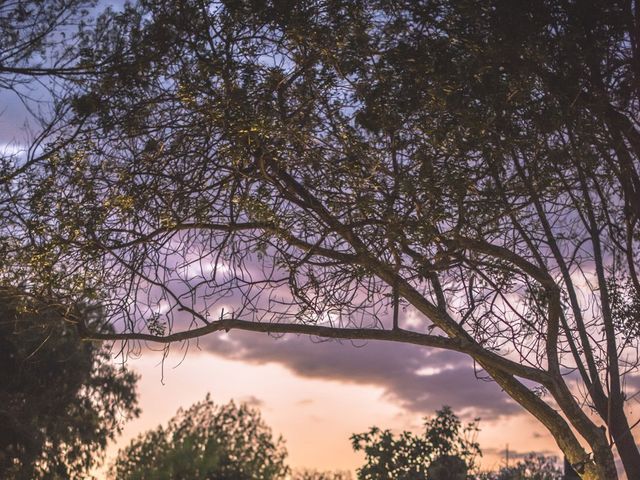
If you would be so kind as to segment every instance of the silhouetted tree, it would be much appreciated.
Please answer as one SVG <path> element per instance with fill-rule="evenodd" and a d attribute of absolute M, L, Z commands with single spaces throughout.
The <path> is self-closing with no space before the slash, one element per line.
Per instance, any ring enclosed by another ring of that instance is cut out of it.
<path fill-rule="evenodd" d="M 307 469 L 303 470 L 298 470 L 293 473 L 291 480 L 351 480 L 352 478 L 351 473 L 347 471 L 324 471 L 310 470 Z"/>
<path fill-rule="evenodd" d="M 195 404 L 186 410 L 179 410 L 175 417 L 170 420 L 166 428 L 161 426 L 140 436 L 120 451 L 111 471 L 113 478 L 120 480 L 181 480 L 278 480 L 283 478 L 289 469 L 285 464 L 286 452 L 282 438 L 274 440 L 271 431 L 260 418 L 259 412 L 244 405 L 237 406 L 232 402 L 218 408 L 208 395 L 205 400 Z"/>
<path fill-rule="evenodd" d="M 115 438 L 125 421 L 138 415 L 135 375 L 112 364 L 110 354 L 97 344 L 81 340 L 74 325 L 66 323 L 64 311 L 67 307 L 34 300 L 20 292 L 7 289 L 0 289 L 0 478 L 10 480 L 61 479 L 84 479 L 102 459 L 107 442 Z M 90 326 L 97 320 L 97 313 L 82 308 L 80 314 Z"/>
<path fill-rule="evenodd" d="M 521 461 L 510 467 L 502 467 L 498 472 L 480 475 L 477 480 L 564 480 L 562 471 L 558 468 L 555 458 L 542 456 L 543 455 L 530 454 Z"/>
<path fill-rule="evenodd" d="M 415 435 L 406 430 L 396 437 L 388 430 L 381 430 L 377 427 L 372 427 L 367 433 L 355 434 L 351 437 L 354 450 L 364 452 L 366 456 L 364 465 L 358 469 L 358 480 L 437 480 L 446 478 L 450 480 L 466 480 L 469 472 L 474 469 L 476 457 L 481 455 L 480 447 L 475 441 L 475 434 L 478 430 L 476 422 L 463 426 L 458 418 L 449 407 L 443 407 L 434 418 L 425 420 L 423 435 Z"/>
<path fill-rule="evenodd" d="M 431 462 L 426 473 L 426 479 L 431 480 L 467 480 L 472 477 L 468 476 L 469 468 L 463 459 L 455 455 L 442 455 Z"/>

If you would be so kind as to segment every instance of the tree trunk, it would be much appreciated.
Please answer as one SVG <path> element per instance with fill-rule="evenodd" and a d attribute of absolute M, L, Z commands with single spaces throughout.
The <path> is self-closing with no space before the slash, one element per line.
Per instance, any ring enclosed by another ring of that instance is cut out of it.
<path fill-rule="evenodd" d="M 626 416 L 619 410 L 612 415 L 610 427 L 612 436 L 615 442 L 618 452 L 623 464 L 628 479 L 640 479 L 640 452 L 631 431 Z"/>

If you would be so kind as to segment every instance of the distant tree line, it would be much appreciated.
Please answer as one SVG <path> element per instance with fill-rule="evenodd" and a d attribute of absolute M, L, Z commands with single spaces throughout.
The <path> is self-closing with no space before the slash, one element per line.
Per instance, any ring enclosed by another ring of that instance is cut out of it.
<path fill-rule="evenodd" d="M 110 470 L 110 477 L 115 480 L 265 480 L 350 480 L 350 472 L 322 472 L 310 470 L 291 471 L 285 462 L 286 450 L 282 438 L 274 439 L 270 430 L 264 423 L 257 410 L 232 402 L 223 406 L 216 406 L 208 395 L 205 400 L 177 413 L 168 424 L 142 434 L 120 451 Z M 532 454 L 514 465 L 501 468 L 498 472 L 480 473 L 477 462 L 482 453 L 474 435 L 479 431 L 477 421 L 464 426 L 449 407 L 443 407 L 432 419 L 425 419 L 424 432 L 419 435 L 406 431 L 396 436 L 391 431 L 372 427 L 369 431 L 351 436 L 353 448 L 366 454 L 364 465 L 357 470 L 357 480 L 560 480 L 561 472 L 552 458 Z"/>

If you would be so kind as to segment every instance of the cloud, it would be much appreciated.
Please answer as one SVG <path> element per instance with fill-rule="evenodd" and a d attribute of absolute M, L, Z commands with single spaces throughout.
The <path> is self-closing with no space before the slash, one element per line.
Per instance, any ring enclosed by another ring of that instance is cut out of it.
<path fill-rule="evenodd" d="M 2 107 L 0 110 L 0 143 L 15 149 L 20 144 L 28 143 L 32 137 L 30 130 L 39 131 L 38 123 L 29 112 L 18 95 L 12 90 L 4 89 L 0 89 L 0 104 Z M 42 86 L 34 82 L 29 85 L 29 90 L 22 89 L 29 97 L 36 100 L 31 102 L 31 108 L 45 107 L 50 98 Z"/>
<path fill-rule="evenodd" d="M 256 408 L 261 408 L 263 407 L 265 402 L 261 399 L 253 395 L 248 395 L 250 396 L 246 396 L 239 399 L 241 403 L 247 404 L 248 406 Z"/>
<path fill-rule="evenodd" d="M 626 390 L 627 395 L 632 395 L 640 390 L 640 375 L 626 375 L 624 379 L 624 383 Z"/>
<path fill-rule="evenodd" d="M 521 408 L 512 400 L 493 382 L 477 378 L 482 376 L 481 372 L 476 372 L 470 359 L 458 353 L 404 344 L 372 341 L 365 343 L 342 341 L 312 341 L 309 337 L 288 335 L 277 339 L 255 333 L 232 331 L 223 340 L 215 335 L 201 339 L 200 345 L 208 351 L 232 359 L 261 364 L 266 363 L 277 363 L 304 377 L 378 386 L 384 389 L 386 397 L 401 404 L 404 408 L 421 415 L 429 415 L 444 405 L 449 405 L 455 412 L 481 416 L 485 420 L 500 416 L 522 412 Z"/>

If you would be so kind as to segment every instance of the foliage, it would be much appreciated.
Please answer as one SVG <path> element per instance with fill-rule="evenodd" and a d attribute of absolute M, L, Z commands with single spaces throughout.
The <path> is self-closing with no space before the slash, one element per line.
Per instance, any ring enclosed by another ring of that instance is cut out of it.
<path fill-rule="evenodd" d="M 22 230 L 32 228 L 41 232 L 33 220 L 31 208 L 26 203 L 25 191 L 30 190 L 28 179 L 59 153 L 59 148 L 73 136 L 69 129 L 69 115 L 76 81 L 107 67 L 107 62 L 100 65 L 92 64 L 86 54 L 90 48 L 92 13 L 96 8 L 97 0 L 16 0 L 0 2 L 0 100 L 3 105 L 0 117 L 3 126 L 0 137 L 0 285 L 21 288 L 29 284 L 30 270 L 45 272 L 54 260 L 49 250 L 41 244 L 27 255 L 19 243 L 17 233 Z M 57 296 L 57 301 L 66 304 L 90 297 L 82 288 L 76 288 L 73 295 Z M 50 289 L 34 295 L 49 297 Z M 63 279 L 47 276 L 54 284 Z M 37 190 L 44 191 L 50 184 L 44 183 Z M 39 196 L 39 192 L 31 190 L 32 195 Z M 56 138 L 61 142 L 52 144 Z"/>
<path fill-rule="evenodd" d="M 282 478 L 289 471 L 284 462 L 286 453 L 282 439 L 273 440 L 271 431 L 262 421 L 258 412 L 244 405 L 237 406 L 232 402 L 223 406 L 215 406 L 208 394 L 204 401 L 196 403 L 186 410 L 180 410 L 169 422 L 166 428 L 161 426 L 140 436 L 119 452 L 117 459 L 111 469 L 111 475 L 118 480 L 162 480 L 188 480 L 274 480 Z"/>
<path fill-rule="evenodd" d="M 138 415 L 135 375 L 112 364 L 109 352 L 94 343 L 82 342 L 75 327 L 65 322 L 63 308 L 30 299 L 20 293 L 7 289 L 0 289 L 0 426 L 0 477 L 9 480 L 64 479 L 85 479 L 93 467 L 99 464 L 108 441 L 114 439 L 121 430 L 123 422 Z M 96 314 L 85 308 L 80 313 L 89 324 L 97 322 Z"/>
<path fill-rule="evenodd" d="M 404 430 L 397 438 L 392 432 L 373 427 L 366 433 L 356 434 L 351 437 L 354 450 L 364 452 L 366 456 L 365 465 L 358 469 L 358 479 L 363 480 L 409 480 L 445 478 L 466 480 L 469 472 L 475 468 L 475 458 L 481 454 L 480 448 L 473 437 L 478 430 L 476 421 L 463 427 L 458 417 L 447 407 L 442 407 L 433 419 L 426 419 L 424 424 L 425 432 L 420 436 Z M 446 475 L 441 477 L 438 473 L 441 469 Z M 459 472 L 457 477 L 453 472 Z"/>
<path fill-rule="evenodd" d="M 477 480 L 561 480 L 563 477 L 563 472 L 557 467 L 555 458 L 534 454 L 530 454 L 521 461 L 517 462 L 515 466 L 509 467 L 502 467 L 498 472 L 485 474 L 481 475 Z"/>
<path fill-rule="evenodd" d="M 13 207 L 3 217 L 1 278 L 62 298 L 105 285 L 107 322 L 120 328 L 115 334 L 91 328 L 86 335 L 101 339 L 170 342 L 235 328 L 276 334 L 303 333 L 330 338 L 377 339 L 450 349 L 467 354 L 517 402 L 546 426 L 570 461 L 585 478 L 616 479 L 612 437 L 629 478 L 640 478 L 640 453 L 631 433 L 625 402 L 631 396 L 624 376 L 637 374 L 640 361 L 636 324 L 640 231 L 640 171 L 638 2 L 622 0 L 565 1 L 381 0 L 259 1 L 143 0 L 99 17 L 87 61 L 95 66 L 114 61 L 113 68 L 87 75 L 76 86 L 69 136 L 55 140 L 56 155 L 16 178 Z M 408 327 L 401 317 L 404 306 L 417 311 L 421 325 Z M 224 301 L 226 314 L 208 317 Z"/>
<path fill-rule="evenodd" d="M 640 336 L 640 293 L 629 280 L 624 284 L 611 278 L 607 283 L 611 306 L 611 314 L 613 323 L 617 330 L 624 332 L 629 335 Z"/>
<path fill-rule="evenodd" d="M 96 0 L 21 0 L 13 2 L 1 2 L 0 7 L 0 57 L 3 61 L 0 65 L 0 88 L 14 88 L 24 82 L 28 82 L 41 75 L 60 75 L 77 73 L 78 56 L 84 29 L 89 18 L 89 10 L 96 6 Z"/>
<path fill-rule="evenodd" d="M 322 471 L 310 470 L 300 470 L 294 471 L 291 480 L 351 480 L 352 478 L 351 473 L 347 471 L 343 472 L 339 471 Z"/>

